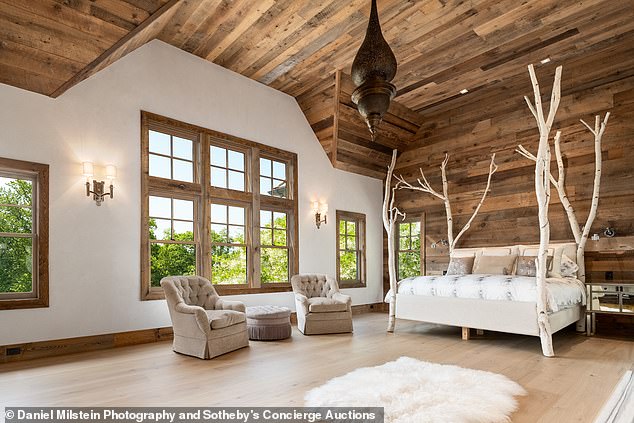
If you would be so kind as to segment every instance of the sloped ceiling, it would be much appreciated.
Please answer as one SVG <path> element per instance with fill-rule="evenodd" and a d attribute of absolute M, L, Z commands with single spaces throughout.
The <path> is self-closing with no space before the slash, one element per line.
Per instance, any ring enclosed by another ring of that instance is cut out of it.
<path fill-rule="evenodd" d="M 461 102 L 487 96 L 488 90 L 499 90 L 500 83 L 513 84 L 525 83 L 526 65 L 550 57 L 547 67 L 570 63 L 581 57 L 613 51 L 613 61 L 588 61 L 592 72 L 599 73 L 602 67 L 625 72 L 631 70 L 634 45 L 634 3 L 630 1 L 598 0 L 496 0 L 462 1 L 440 0 L 379 0 L 379 12 L 385 36 L 400 62 L 395 81 L 398 92 L 382 137 L 374 144 L 362 130 L 348 100 L 350 65 L 363 37 L 369 13 L 370 0 L 0 0 L 0 82 L 55 97 L 144 43 L 156 38 L 296 97 L 334 165 L 343 169 L 379 177 L 392 147 L 407 150 L 416 137 L 416 126 L 424 122 L 416 114 L 427 114 L 443 107 L 460 107 Z M 458 94 L 463 87 L 470 91 L 466 94 Z"/>

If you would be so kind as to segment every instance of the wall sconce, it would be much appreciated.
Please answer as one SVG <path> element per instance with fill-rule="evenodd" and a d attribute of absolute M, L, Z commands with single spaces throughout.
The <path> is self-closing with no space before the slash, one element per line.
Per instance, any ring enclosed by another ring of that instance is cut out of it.
<path fill-rule="evenodd" d="M 315 223 L 318 229 L 319 229 L 322 223 L 327 224 L 327 220 L 328 204 L 326 203 L 321 203 L 315 200 L 312 204 L 312 211 L 315 216 Z M 323 214 L 323 219 L 321 218 Z"/>
<path fill-rule="evenodd" d="M 434 249 L 438 247 L 439 245 L 442 246 L 448 247 L 449 245 L 448 241 L 445 239 L 441 239 L 439 240 L 434 242 L 430 245 L 432 249 Z"/>
<path fill-rule="evenodd" d="M 94 175 L 94 166 L 92 162 L 83 162 L 82 165 L 83 171 L 83 175 L 87 178 L 86 183 L 86 195 L 90 197 L 91 193 L 98 207 L 108 195 L 112 200 L 113 196 L 113 181 L 116 177 L 116 167 L 113 165 L 108 165 L 105 167 L 106 173 L 106 177 L 109 187 L 109 192 L 105 192 L 106 181 L 98 181 L 93 179 L 92 184 L 92 190 L 90 180 Z"/>

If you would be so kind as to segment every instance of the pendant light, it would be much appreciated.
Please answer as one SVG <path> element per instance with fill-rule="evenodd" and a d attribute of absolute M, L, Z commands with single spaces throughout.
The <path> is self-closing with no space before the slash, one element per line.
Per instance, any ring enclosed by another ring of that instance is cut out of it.
<path fill-rule="evenodd" d="M 396 94 L 396 87 L 391 82 L 397 72 L 397 62 L 394 54 L 382 34 L 378 14 L 376 0 L 372 0 L 370 17 L 365 37 L 362 44 L 355 57 L 352 65 L 351 76 L 354 83 L 357 87 L 352 94 L 351 99 L 357 106 L 359 112 L 364 119 L 369 129 L 373 142 L 376 138 L 377 128 L 388 109 L 390 102 Z"/>

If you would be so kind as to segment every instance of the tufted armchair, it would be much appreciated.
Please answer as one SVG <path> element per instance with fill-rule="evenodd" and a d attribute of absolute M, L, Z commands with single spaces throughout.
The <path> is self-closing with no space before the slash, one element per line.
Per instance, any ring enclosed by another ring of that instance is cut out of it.
<path fill-rule="evenodd" d="M 340 293 L 337 283 L 332 277 L 326 275 L 312 274 L 301 274 L 292 276 L 291 282 L 295 297 L 298 327 L 304 335 L 352 332 L 353 328 L 352 323 L 351 298 L 347 295 Z"/>
<path fill-rule="evenodd" d="M 248 346 L 248 338 L 246 322 L 245 307 L 241 302 L 224 300 L 219 297 L 210 281 L 198 276 L 170 276 L 162 279 L 160 283 L 164 290 L 173 327 L 174 335 L 173 350 L 179 353 L 207 359 L 244 347 Z"/>

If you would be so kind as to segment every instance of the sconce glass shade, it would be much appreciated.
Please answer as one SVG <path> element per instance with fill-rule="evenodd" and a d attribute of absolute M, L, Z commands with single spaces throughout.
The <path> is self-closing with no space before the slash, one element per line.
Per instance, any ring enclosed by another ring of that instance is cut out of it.
<path fill-rule="evenodd" d="M 311 209 L 313 213 L 313 214 L 319 212 L 319 202 L 317 201 L 313 201 L 311 205 Z"/>
<path fill-rule="evenodd" d="M 326 214 L 328 211 L 328 204 L 326 203 L 322 203 L 320 209 L 321 214 Z"/>
<path fill-rule="evenodd" d="M 113 165 L 107 165 L 106 168 L 106 178 L 110 180 L 115 179 L 117 175 L 117 170 L 115 166 Z"/>
<path fill-rule="evenodd" d="M 89 178 L 94 176 L 94 167 L 92 162 L 83 162 L 82 165 L 82 173 L 85 177 Z"/>

